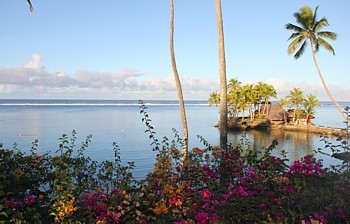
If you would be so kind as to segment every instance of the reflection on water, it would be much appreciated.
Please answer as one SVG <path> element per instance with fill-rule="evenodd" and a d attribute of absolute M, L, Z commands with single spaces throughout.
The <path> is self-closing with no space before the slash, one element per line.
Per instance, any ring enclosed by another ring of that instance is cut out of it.
<path fill-rule="evenodd" d="M 325 146 L 321 139 L 320 135 L 311 133 L 280 130 L 251 130 L 247 132 L 228 132 L 228 142 L 233 145 L 236 145 L 242 143 L 242 141 L 248 141 L 250 149 L 260 150 L 269 147 L 274 139 L 278 140 L 278 144 L 272 152 L 273 155 L 280 156 L 283 151 L 287 152 L 287 160 L 292 161 L 297 160 L 307 155 L 315 153 L 313 152 L 320 148 L 326 152 L 330 154 L 331 153 L 329 149 L 325 149 Z M 324 160 L 324 165 L 328 166 L 332 164 L 339 164 L 340 161 L 329 156 L 321 154 L 316 154 L 316 158 Z M 330 135 L 329 140 L 336 144 L 336 138 Z"/>

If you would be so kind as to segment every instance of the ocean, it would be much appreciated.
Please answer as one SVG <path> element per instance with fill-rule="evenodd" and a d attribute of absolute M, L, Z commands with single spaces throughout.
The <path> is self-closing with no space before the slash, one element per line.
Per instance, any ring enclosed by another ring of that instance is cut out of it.
<path fill-rule="evenodd" d="M 77 133 L 77 146 L 86 139 L 87 135 L 92 135 L 92 141 L 86 151 L 86 155 L 97 161 L 109 160 L 113 159 L 113 142 L 117 143 L 120 149 L 123 163 L 134 161 L 136 166 L 134 173 L 135 177 L 144 177 L 152 168 L 156 156 L 152 149 L 151 142 L 147 133 L 145 133 L 146 127 L 142 120 L 138 100 L 14 100 L 2 99 L 0 103 L 0 141 L 4 148 L 13 148 L 14 142 L 20 150 L 27 152 L 31 149 L 32 143 L 35 139 L 39 140 L 38 153 L 50 152 L 54 153 L 58 148 L 60 142 L 58 138 L 65 134 L 70 135 L 74 129 Z M 240 142 L 244 135 L 253 147 L 258 148 L 269 146 L 275 137 L 280 143 L 274 153 L 278 154 L 283 150 L 288 152 L 287 156 L 292 161 L 312 152 L 318 148 L 325 148 L 318 134 L 290 132 L 278 130 L 266 131 L 254 131 L 246 132 L 230 132 L 228 136 L 229 142 L 233 144 Z M 190 147 L 204 147 L 197 136 L 201 136 L 212 145 L 219 145 L 219 134 L 218 129 L 214 127 L 219 119 L 219 108 L 214 106 L 209 107 L 206 101 L 199 100 L 195 101 L 185 101 L 186 110 L 189 132 L 189 141 Z M 177 130 L 181 136 L 181 121 L 177 100 L 145 100 L 145 105 L 153 126 L 160 143 L 166 135 L 170 142 L 174 139 L 173 129 Z M 316 110 L 315 124 L 340 128 L 346 127 L 341 116 L 331 102 L 321 102 L 322 106 Z M 327 165 L 339 162 L 332 158 L 320 155 Z M 346 102 L 340 102 L 342 107 L 350 105 Z"/>

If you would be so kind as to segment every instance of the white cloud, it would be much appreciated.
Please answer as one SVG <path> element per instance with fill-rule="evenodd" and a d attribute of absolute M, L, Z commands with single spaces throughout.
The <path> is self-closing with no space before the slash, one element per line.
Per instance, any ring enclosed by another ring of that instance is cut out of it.
<path fill-rule="evenodd" d="M 317 96 L 319 100 L 324 101 L 328 101 L 330 100 L 323 87 L 321 84 L 317 85 L 307 83 L 303 82 L 292 82 L 276 78 L 271 78 L 263 82 L 270 84 L 274 86 L 277 92 L 278 96 L 278 98 L 282 98 L 289 94 L 291 89 L 295 88 L 293 87 L 298 88 L 303 91 L 305 95 L 309 94 L 313 94 Z M 349 96 L 350 88 L 348 87 L 344 87 L 336 85 L 328 85 L 328 87 L 330 91 L 334 98 L 338 101 L 348 101 L 350 100 Z M 253 83 L 257 82 L 258 81 L 254 81 Z"/>
<path fill-rule="evenodd" d="M 44 68 L 44 67 L 41 62 L 42 56 L 38 54 L 33 54 L 32 56 L 32 60 L 28 62 L 28 63 L 24 65 L 24 68 L 27 68 L 37 70 L 43 70 Z"/>
<path fill-rule="evenodd" d="M 152 76 L 145 80 L 145 75 L 134 70 L 124 67 L 117 72 L 93 71 L 89 71 L 81 70 L 71 75 L 66 74 L 63 70 L 52 73 L 47 71 L 41 62 L 42 56 L 35 54 L 29 62 L 22 66 L 7 69 L 0 67 L 0 93 L 3 97 L 10 98 L 12 97 L 17 98 L 114 98 L 142 98 L 177 99 L 176 86 L 172 75 L 162 78 Z M 206 99 L 211 91 L 217 90 L 217 83 L 209 79 L 194 79 L 188 76 L 182 76 L 182 83 L 185 99 Z"/>
<path fill-rule="evenodd" d="M 0 97 L 5 98 L 65 98 L 78 99 L 82 98 L 99 99 L 177 99 L 176 85 L 172 74 L 170 74 L 164 78 L 150 76 L 125 67 L 121 68 L 119 72 L 93 71 L 88 71 L 82 70 L 78 71 L 74 74 L 67 74 L 62 70 L 51 73 L 47 71 L 41 62 L 42 56 L 34 53 L 32 60 L 22 66 L 11 68 L 6 68 L 0 67 Z M 200 78 L 194 78 L 188 75 L 181 75 L 181 81 L 184 97 L 186 99 L 208 99 L 210 93 L 219 90 L 219 86 L 218 82 L 206 77 Z M 321 100 L 329 100 L 322 86 L 305 83 L 300 83 L 292 82 L 277 78 L 271 78 L 267 80 L 253 80 L 246 83 L 256 83 L 260 81 L 273 85 L 276 89 L 279 98 L 286 96 L 293 87 L 299 88 L 306 94 L 313 93 Z M 350 101 L 349 95 L 350 88 L 333 85 L 329 85 L 329 89 L 338 101 Z"/>

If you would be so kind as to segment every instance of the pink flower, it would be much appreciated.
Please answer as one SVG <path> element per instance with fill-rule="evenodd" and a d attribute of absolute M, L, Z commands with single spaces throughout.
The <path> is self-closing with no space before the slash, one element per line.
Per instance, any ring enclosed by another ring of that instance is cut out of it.
<path fill-rule="evenodd" d="M 248 194 L 244 188 L 245 187 L 239 186 L 236 192 L 236 196 L 248 197 L 249 194 Z"/>
<path fill-rule="evenodd" d="M 219 203 L 219 201 L 215 199 L 210 202 L 214 205 L 218 205 Z"/>
<path fill-rule="evenodd" d="M 206 190 L 203 190 L 200 192 L 203 200 L 206 200 L 210 198 L 211 194 L 209 190 L 205 189 Z"/>
<path fill-rule="evenodd" d="M 289 173 L 292 174 L 300 174 L 304 176 L 322 176 L 322 164 L 316 161 L 316 159 L 311 155 L 307 155 L 309 156 L 306 156 L 297 161 L 294 161 L 290 167 L 290 169 Z"/>
<path fill-rule="evenodd" d="M 24 200 L 23 200 L 26 205 L 29 206 L 35 203 L 35 198 L 33 196 L 27 195 L 29 196 L 25 196 Z"/>
<path fill-rule="evenodd" d="M 208 213 L 202 212 L 197 214 L 196 213 L 195 219 L 198 224 L 206 224 L 208 220 L 209 216 L 208 218 Z"/>
<path fill-rule="evenodd" d="M 223 198 L 226 200 L 228 200 L 228 199 L 232 194 L 232 192 L 227 192 L 229 193 L 223 194 Z"/>
<path fill-rule="evenodd" d="M 231 182 L 230 182 L 229 186 L 228 187 L 229 191 L 230 190 L 235 187 L 234 186 Z"/>

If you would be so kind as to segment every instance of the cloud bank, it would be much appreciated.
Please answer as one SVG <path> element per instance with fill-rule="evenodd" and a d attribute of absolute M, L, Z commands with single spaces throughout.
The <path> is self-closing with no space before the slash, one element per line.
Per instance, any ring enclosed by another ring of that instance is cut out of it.
<path fill-rule="evenodd" d="M 41 99 L 142 99 L 177 99 L 176 87 L 172 73 L 164 78 L 155 77 L 126 67 L 122 68 L 117 72 L 89 71 L 82 70 L 77 71 L 73 74 L 67 74 L 63 71 L 49 72 L 41 62 L 42 56 L 35 53 L 29 62 L 23 65 L 12 68 L 5 68 L 0 66 L 0 98 L 15 99 L 26 99 L 30 98 Z M 194 78 L 185 75 L 181 75 L 181 81 L 185 99 L 199 99 L 206 100 L 211 92 L 219 90 L 219 82 L 212 79 L 206 78 Z M 297 83 L 277 78 L 271 78 L 267 80 L 252 80 L 245 83 L 256 83 L 260 81 L 273 85 L 277 91 L 278 99 L 288 95 L 290 90 L 294 87 L 300 88 L 306 95 L 311 93 L 317 96 L 321 100 L 329 100 L 321 84 L 313 85 L 306 83 Z M 339 101 L 350 101 L 350 88 L 341 86 L 329 85 L 329 88 L 335 98 Z"/>
<path fill-rule="evenodd" d="M 122 68 L 117 72 L 87 71 L 81 70 L 72 75 L 68 75 L 63 71 L 59 71 L 52 73 L 47 71 L 41 62 L 42 56 L 35 53 L 28 63 L 18 67 L 12 68 L 6 68 L 0 67 L 0 95 L 4 98 L 46 98 L 95 99 L 170 99 L 177 99 L 176 86 L 172 76 L 170 75 L 164 78 L 152 77 L 128 68 Z M 206 99 L 210 92 L 217 90 L 217 82 L 206 78 L 202 79 L 195 79 L 187 76 L 183 76 L 181 81 L 184 94 L 188 94 L 190 99 Z"/>

